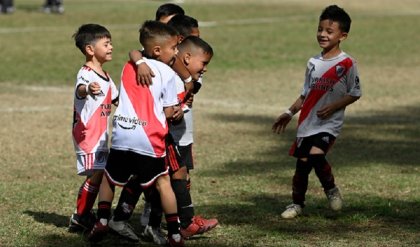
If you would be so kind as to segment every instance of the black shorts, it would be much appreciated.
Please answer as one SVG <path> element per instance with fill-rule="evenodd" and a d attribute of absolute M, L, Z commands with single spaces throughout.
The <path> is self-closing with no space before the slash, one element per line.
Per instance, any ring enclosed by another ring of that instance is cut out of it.
<path fill-rule="evenodd" d="M 152 185 L 159 176 L 168 175 L 168 168 L 165 162 L 165 158 L 156 158 L 139 154 L 135 152 L 112 149 L 110 151 L 106 167 L 105 168 L 105 173 L 108 180 L 111 183 L 118 186 L 123 186 L 127 183 L 131 176 L 136 175 L 140 184 L 144 189 Z"/>
<path fill-rule="evenodd" d="M 167 151 L 166 162 L 170 169 L 170 173 L 174 173 L 175 172 L 181 168 L 186 166 L 188 170 L 193 169 L 192 148 L 192 144 L 185 146 L 180 146 L 175 144 L 171 136 L 169 134 L 166 140 L 166 153 Z"/>
<path fill-rule="evenodd" d="M 336 138 L 332 135 L 328 133 L 324 132 L 323 132 L 307 137 L 298 137 L 292 145 L 291 149 L 290 147 L 289 155 L 293 156 L 297 158 L 306 158 L 309 156 L 311 148 L 315 146 L 316 147 L 322 150 L 326 155 L 334 143 Z"/>

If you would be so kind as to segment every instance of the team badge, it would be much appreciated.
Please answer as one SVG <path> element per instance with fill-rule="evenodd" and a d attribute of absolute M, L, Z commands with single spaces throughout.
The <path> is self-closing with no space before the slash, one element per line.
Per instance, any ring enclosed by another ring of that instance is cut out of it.
<path fill-rule="evenodd" d="M 337 77 L 340 77 L 338 78 L 342 77 L 342 74 L 343 76 L 345 70 L 343 66 L 339 65 L 337 65 L 336 68 L 336 73 Z"/>

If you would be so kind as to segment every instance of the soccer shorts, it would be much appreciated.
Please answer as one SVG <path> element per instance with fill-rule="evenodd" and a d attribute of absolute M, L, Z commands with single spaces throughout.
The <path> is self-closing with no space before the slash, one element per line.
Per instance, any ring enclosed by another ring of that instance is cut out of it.
<path fill-rule="evenodd" d="M 95 170 L 104 170 L 105 167 L 107 162 L 108 155 L 108 151 L 98 151 L 94 153 L 84 154 L 82 155 L 78 154 L 76 155 L 77 171 L 78 175 L 92 175 Z"/>
<path fill-rule="evenodd" d="M 176 145 L 169 137 L 169 141 L 167 138 L 166 147 L 166 153 L 167 151 L 166 161 L 170 169 L 170 174 L 174 173 L 182 167 L 186 166 L 188 170 L 193 169 L 192 148 L 192 144 L 186 146 L 182 146 Z"/>
<path fill-rule="evenodd" d="M 105 168 L 105 174 L 109 182 L 115 185 L 119 186 L 123 186 L 127 183 L 131 176 L 136 175 L 139 182 L 141 186 L 145 189 L 153 185 L 157 178 L 161 176 L 168 175 L 168 168 L 165 162 L 165 158 L 156 158 L 144 155 L 139 154 L 135 152 L 122 150 L 111 149 L 109 154 L 108 161 Z"/>
<path fill-rule="evenodd" d="M 307 158 L 309 155 L 312 147 L 316 147 L 322 150 L 326 155 L 334 143 L 336 138 L 332 135 L 328 133 L 324 132 L 323 132 L 307 137 L 298 137 L 292 145 L 289 151 L 289 155 L 293 156 L 297 158 Z"/>

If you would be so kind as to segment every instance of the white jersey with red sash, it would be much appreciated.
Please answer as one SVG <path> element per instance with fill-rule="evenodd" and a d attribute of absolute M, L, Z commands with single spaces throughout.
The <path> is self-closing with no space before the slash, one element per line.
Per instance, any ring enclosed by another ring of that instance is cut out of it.
<path fill-rule="evenodd" d="M 94 70 L 87 66 L 83 66 L 79 71 L 77 75 L 77 79 L 75 88 L 74 103 L 74 117 L 72 134 L 76 153 L 79 155 L 91 154 L 100 151 L 108 151 L 108 127 L 109 117 L 111 113 L 111 107 L 112 101 L 118 97 L 118 91 L 114 83 L 109 75 L 105 78 L 94 71 Z M 100 95 L 88 95 L 84 98 L 81 98 L 77 93 L 78 86 L 82 84 L 88 86 L 90 82 L 95 82 L 99 83 L 101 90 Z"/>
<path fill-rule="evenodd" d="M 184 83 L 178 75 L 176 79 L 177 96 L 180 103 L 181 107 L 184 112 L 184 116 L 178 123 L 174 123 L 170 124 L 169 128 L 169 132 L 170 132 L 176 144 L 182 146 L 186 146 L 193 143 L 193 123 L 192 110 L 189 106 L 181 102 L 184 102 L 186 94 L 185 89 Z"/>
<path fill-rule="evenodd" d="M 113 149 L 132 151 L 143 155 L 160 158 L 166 156 L 165 147 L 165 137 L 168 133 L 168 128 L 163 108 L 178 104 L 176 92 L 175 80 L 176 74 L 169 66 L 161 62 L 149 58 L 145 63 L 151 68 L 155 75 L 152 80 L 152 85 L 145 87 L 137 84 L 136 77 L 136 66 L 132 63 L 126 63 L 122 71 L 120 91 L 119 104 L 114 114 L 113 121 L 112 144 Z"/>
<path fill-rule="evenodd" d="M 361 97 L 361 90 L 359 76 L 355 60 L 343 52 L 336 57 L 329 59 L 323 59 L 321 55 L 310 58 L 307 64 L 304 86 L 301 95 L 306 96 L 299 117 L 298 124 L 297 137 L 307 137 L 322 132 L 326 132 L 336 137 L 339 135 L 344 119 L 344 113 L 345 109 L 341 109 L 332 114 L 328 119 L 319 119 L 316 114 L 319 109 L 326 105 L 336 101 L 346 95 Z"/>

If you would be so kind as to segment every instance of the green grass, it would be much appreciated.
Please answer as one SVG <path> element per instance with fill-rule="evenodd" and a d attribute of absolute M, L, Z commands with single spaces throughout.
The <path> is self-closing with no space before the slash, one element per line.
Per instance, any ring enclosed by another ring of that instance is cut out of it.
<path fill-rule="evenodd" d="M 295 119 L 281 137 L 271 133 L 271 125 L 276 116 L 289 106 L 299 95 L 307 59 L 319 52 L 315 37 L 318 14 L 330 1 L 287 0 L 233 1 L 188 0 L 182 5 L 189 14 L 206 24 L 216 21 L 216 26 L 201 26 L 202 35 L 214 48 L 215 54 L 205 78 L 205 83 L 195 102 L 195 142 L 194 151 L 196 168 L 192 173 L 192 196 L 198 214 L 219 219 L 221 225 L 209 233 L 186 242 L 189 246 L 420 246 L 420 167 L 419 144 L 420 98 L 417 92 L 420 60 L 417 52 L 420 48 L 418 28 L 420 4 L 416 0 L 384 1 L 339 1 L 351 15 L 353 22 L 349 38 L 343 43 L 342 48 L 358 60 L 364 97 L 347 109 L 346 121 L 342 133 L 328 157 L 345 200 L 345 206 L 341 214 L 328 211 L 325 197 L 315 175 L 311 174 L 305 215 L 293 220 L 282 220 L 280 215 L 286 205 L 290 203 L 291 183 L 295 161 L 286 154 L 295 134 Z M 114 48 L 113 61 L 104 66 L 117 83 L 129 50 L 138 48 L 138 27 L 144 20 L 153 18 L 156 9 L 163 1 L 109 0 L 74 0 L 65 2 L 65 15 L 45 15 L 39 12 L 40 0 L 16 1 L 17 12 L 12 15 L 0 15 L 0 169 L 0 246 L 89 246 L 83 235 L 67 233 L 68 218 L 74 209 L 76 195 L 82 179 L 76 175 L 74 153 L 71 139 L 72 89 L 77 72 L 84 58 L 74 45 L 71 36 L 80 24 L 90 22 L 100 23 L 108 27 L 112 33 Z M 111 234 L 101 246 L 116 246 L 128 243 Z M 136 228 L 142 208 L 140 203 L 131 222 Z"/>

